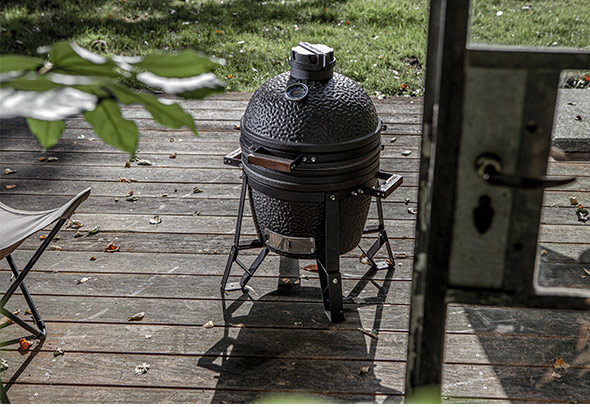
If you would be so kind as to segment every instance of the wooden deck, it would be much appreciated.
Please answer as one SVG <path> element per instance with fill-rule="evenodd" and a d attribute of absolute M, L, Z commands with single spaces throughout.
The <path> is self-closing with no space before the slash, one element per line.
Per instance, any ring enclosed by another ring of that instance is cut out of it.
<path fill-rule="evenodd" d="M 375 101 L 382 119 L 388 124 L 381 168 L 403 174 L 405 183 L 384 203 L 386 222 L 397 257 L 395 271 L 366 277 L 367 266 L 359 262 L 360 251 L 349 252 L 342 260 L 344 292 L 358 298 L 345 304 L 346 323 L 331 325 L 323 314 L 317 273 L 302 270 L 302 288 L 290 291 L 277 290 L 278 256 L 269 256 L 250 283 L 253 289 L 249 294 L 231 293 L 222 301 L 219 285 L 234 231 L 240 185 L 239 170 L 222 165 L 222 156 L 238 147 L 238 124 L 250 94 L 228 94 L 204 101 L 185 103 L 196 119 L 201 138 L 195 138 L 187 131 L 165 131 L 137 108 L 125 108 L 126 116 L 140 119 L 141 139 L 137 157 L 151 161 L 154 165 L 123 168 L 128 156 L 103 144 L 81 119 L 69 119 L 64 138 L 48 152 L 43 152 L 21 121 L 4 121 L 0 135 L 0 169 L 11 168 L 17 173 L 0 176 L 0 200 L 13 207 L 37 209 L 56 207 L 84 188 L 92 186 L 92 194 L 72 218 L 82 221 L 82 233 L 101 225 L 99 234 L 74 238 L 75 230 L 63 229 L 52 250 L 47 251 L 26 281 L 48 326 L 48 340 L 22 356 L 14 345 L 0 354 L 10 367 L 1 374 L 11 403 L 212 403 L 253 402 L 273 392 L 302 393 L 337 402 L 400 402 L 403 398 L 415 215 L 407 210 L 416 206 L 422 99 L 396 98 Z M 498 308 L 451 305 L 448 314 L 443 393 L 447 402 L 590 402 L 590 315 L 584 312 Z M 578 222 L 568 198 L 574 194 L 581 203 L 590 206 L 590 162 L 550 162 L 550 173 L 578 175 L 577 183 L 547 192 L 541 239 L 549 255 L 567 264 L 566 284 L 590 288 L 590 276 L 584 279 L 583 263 L 590 264 L 590 226 Z M 39 232 L 24 243 L 14 256 L 21 265 L 39 244 Z M 2 340 L 18 338 L 25 332 L 13 325 L 0 330 Z M 10 310 L 27 310 L 20 294 L 9 303 Z M 0 275 L 5 287 L 10 275 L 6 262 L 1 262 Z M 554 358 L 562 358 L 570 367 L 566 370 L 555 370 Z M 148 374 L 134 375 L 136 365 L 150 364 Z M 120 252 L 104 253 L 110 241 L 120 246 Z M 143 321 L 127 321 L 130 316 L 144 311 Z M 39 162 L 38 156 L 58 157 L 58 162 Z M 252 235 L 254 228 L 247 217 L 243 230 Z M 154 226 L 148 222 L 157 213 L 163 222 Z M 124 198 L 133 189 L 136 203 Z M 377 337 L 366 335 L 360 328 L 377 332 Z M 52 354 L 58 347 L 66 352 L 60 357 Z M 213 329 L 202 327 L 213 320 Z M 122 177 L 136 182 L 119 182 Z M 192 193 L 196 186 L 204 192 Z"/>

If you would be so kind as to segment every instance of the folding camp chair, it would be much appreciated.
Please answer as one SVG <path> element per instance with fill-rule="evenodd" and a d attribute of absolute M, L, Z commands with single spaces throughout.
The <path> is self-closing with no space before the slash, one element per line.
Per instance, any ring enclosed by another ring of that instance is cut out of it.
<path fill-rule="evenodd" d="M 90 194 L 91 189 L 87 188 L 61 207 L 52 210 L 31 212 L 13 209 L 0 202 L 0 260 L 6 258 L 11 269 L 15 279 L 0 300 L 0 313 L 33 334 L 37 339 L 44 339 L 46 335 L 45 325 L 38 312 L 26 286 L 23 281 L 41 255 L 49 245 L 59 230 L 76 209 Z M 58 221 L 20 273 L 11 255 L 26 238 L 51 224 Z M 29 307 L 37 327 L 27 323 L 6 309 L 5 305 L 19 286 Z M 7 343 L 0 343 L 1 347 Z"/>

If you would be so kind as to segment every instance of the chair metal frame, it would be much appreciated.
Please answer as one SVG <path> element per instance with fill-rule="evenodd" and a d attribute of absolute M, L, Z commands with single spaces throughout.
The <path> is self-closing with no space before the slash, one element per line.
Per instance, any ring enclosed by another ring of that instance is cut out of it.
<path fill-rule="evenodd" d="M 46 326 L 39 313 L 26 285 L 25 286 L 24 280 L 32 269 L 36 262 L 47 248 L 53 239 L 66 221 L 66 219 L 59 219 L 56 224 L 39 247 L 23 269 L 19 272 L 15 262 L 10 253 L 6 258 L 15 279 L 0 301 L 0 313 L 34 335 L 38 339 L 45 339 L 46 335 Z M 33 317 L 36 326 L 26 322 L 6 309 L 6 304 L 19 287 L 28 305 Z M 5 346 L 11 342 L 1 342 L 0 347 Z"/>

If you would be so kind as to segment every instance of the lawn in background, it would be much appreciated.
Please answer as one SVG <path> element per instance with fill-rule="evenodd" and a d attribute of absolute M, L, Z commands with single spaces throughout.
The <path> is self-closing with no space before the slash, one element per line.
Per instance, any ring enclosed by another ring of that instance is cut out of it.
<path fill-rule="evenodd" d="M 290 48 L 301 41 L 326 43 L 334 48 L 337 59 L 336 71 L 355 79 L 372 95 L 423 95 L 428 13 L 428 0 L 359 0 L 339 1 L 295 0 L 233 0 L 13 0 L 0 2 L 0 54 L 13 53 L 34 55 L 37 47 L 63 39 L 73 40 L 81 46 L 102 54 L 142 55 L 162 51 L 175 51 L 190 47 L 227 60 L 227 64 L 216 73 L 227 82 L 228 91 L 252 91 L 269 78 L 289 69 L 287 60 Z M 590 0 L 538 0 L 526 1 L 474 0 L 471 39 L 476 42 L 521 45 L 590 48 Z"/>

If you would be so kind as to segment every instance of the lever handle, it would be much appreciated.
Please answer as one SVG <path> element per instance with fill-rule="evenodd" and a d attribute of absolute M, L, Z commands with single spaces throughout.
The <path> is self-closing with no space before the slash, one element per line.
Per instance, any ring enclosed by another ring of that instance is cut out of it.
<path fill-rule="evenodd" d="M 535 177 L 528 177 L 511 174 L 502 173 L 502 166 L 499 157 L 491 153 L 486 153 L 479 156 L 476 161 L 475 166 L 476 171 L 487 184 L 506 187 L 527 189 L 550 188 L 561 186 L 574 182 L 577 178 L 551 179 L 543 176 Z"/>

